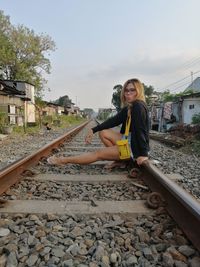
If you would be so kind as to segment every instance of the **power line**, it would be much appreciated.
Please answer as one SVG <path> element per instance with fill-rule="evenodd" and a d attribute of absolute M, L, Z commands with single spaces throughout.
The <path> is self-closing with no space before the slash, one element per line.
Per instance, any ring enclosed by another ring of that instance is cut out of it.
<path fill-rule="evenodd" d="M 198 57 L 196 57 L 184 63 L 183 64 L 181 67 L 188 67 L 186 66 L 191 65 L 195 62 L 200 60 L 200 56 Z"/>
<path fill-rule="evenodd" d="M 170 90 L 170 92 L 173 92 L 182 87 L 186 85 L 188 85 L 189 87 L 190 83 L 189 81 L 186 83 L 184 83 L 180 85 L 179 86 L 174 88 L 175 89 Z"/>
<path fill-rule="evenodd" d="M 161 87 L 161 91 L 166 90 L 164 89 L 168 89 L 168 87 L 170 87 L 179 83 L 184 80 L 188 79 L 188 78 L 192 76 L 190 75 L 187 76 L 177 81 L 167 85 L 168 86 L 166 86 L 162 88 Z M 200 71 L 199 69 L 198 71 L 194 72 L 193 71 L 193 75 L 199 73 Z"/>

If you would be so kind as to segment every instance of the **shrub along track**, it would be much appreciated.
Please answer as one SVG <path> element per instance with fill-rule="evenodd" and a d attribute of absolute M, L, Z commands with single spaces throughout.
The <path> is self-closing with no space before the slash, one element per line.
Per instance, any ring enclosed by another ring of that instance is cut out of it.
<path fill-rule="evenodd" d="M 139 169 L 134 169 L 131 173 L 135 178 L 127 178 L 127 169 L 116 169 L 111 172 L 104 168 L 105 162 L 98 162 L 87 166 L 69 165 L 59 167 L 48 165 L 45 157 L 50 154 L 52 150 L 60 155 L 70 155 L 88 151 L 92 151 L 101 145 L 96 137 L 91 145 L 85 146 L 83 138 L 87 129 L 87 125 L 71 142 L 61 146 L 62 141 L 67 139 L 69 141 L 74 133 L 73 131 L 52 143 L 50 147 L 46 146 L 37 153 L 23 159 L 0 172 L 0 188 L 2 195 L 0 230 L 1 257 L 0 261 L 15 266 L 121 266 L 190 266 L 198 266 L 200 260 L 198 251 L 199 247 L 199 240 L 199 204 L 190 196 L 165 176 L 154 166 L 150 163 Z M 146 207 L 145 202 L 155 206 L 160 206 L 155 212 Z M 184 235 L 184 231 L 198 249 L 195 249 Z M 183 230 L 179 228 L 166 211 L 174 217 Z M 150 190 L 146 185 L 160 194 L 150 194 Z M 9 186 L 20 180 L 20 182 L 11 187 Z M 83 125 L 75 130 L 82 130 Z"/>

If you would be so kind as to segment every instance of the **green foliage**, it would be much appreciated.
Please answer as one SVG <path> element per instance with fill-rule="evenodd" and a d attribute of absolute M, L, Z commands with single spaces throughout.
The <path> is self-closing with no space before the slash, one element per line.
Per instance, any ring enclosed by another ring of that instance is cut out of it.
<path fill-rule="evenodd" d="M 24 131 L 24 127 L 22 126 L 14 126 L 13 129 L 13 134 L 16 135 L 20 135 L 31 134 L 35 134 L 39 132 L 40 130 L 40 129 L 39 125 L 34 125 L 36 126 L 30 126 L 26 127 L 26 131 Z"/>
<path fill-rule="evenodd" d="M 59 105 L 60 106 L 67 108 L 67 107 L 71 107 L 72 101 L 73 100 L 69 99 L 68 95 L 64 95 L 66 96 L 63 96 L 58 99 L 54 101 L 54 103 Z"/>
<path fill-rule="evenodd" d="M 161 94 L 161 98 L 163 102 L 171 102 L 176 101 L 181 97 L 185 95 L 192 94 L 193 92 L 193 90 L 189 90 L 181 92 L 174 94 L 173 94 L 169 92 L 171 91 L 167 90 L 162 93 Z"/>
<path fill-rule="evenodd" d="M 200 124 L 200 113 L 196 114 L 194 114 L 192 118 L 192 124 Z"/>
<path fill-rule="evenodd" d="M 45 101 L 43 101 L 41 97 L 37 96 L 35 98 L 35 104 L 38 109 L 41 109 L 45 107 L 46 105 Z"/>
<path fill-rule="evenodd" d="M 33 31 L 22 25 L 15 26 L 11 25 L 9 17 L 4 15 L 3 11 L 0 10 L 0 74 L 1 78 L 17 80 L 24 80 L 35 85 L 35 87 L 39 92 L 42 90 L 45 80 L 42 75 L 45 73 L 50 73 L 50 67 L 51 67 L 49 59 L 45 56 L 51 51 L 55 51 L 55 44 L 51 37 L 47 35 L 43 34 L 37 34 Z"/>
<path fill-rule="evenodd" d="M 71 116 L 65 115 L 61 115 L 59 116 L 44 116 L 43 120 L 43 124 L 46 122 L 48 122 L 53 131 L 57 128 L 65 128 L 73 126 L 71 125 L 75 125 L 79 124 L 85 120 L 79 116 Z M 34 134 L 38 133 L 41 129 L 38 124 L 37 126 L 30 126 L 26 128 L 26 133 L 24 133 L 24 130 L 22 126 L 14 126 L 13 130 L 13 134 L 17 135 L 30 134 Z M 60 123 L 57 127 L 54 123 L 52 127 L 52 123 L 55 119 L 59 119 Z"/>
<path fill-rule="evenodd" d="M 115 107 L 118 112 L 120 111 L 121 107 L 121 101 L 120 97 L 122 88 L 123 88 L 121 84 L 117 84 L 119 85 L 115 85 L 113 88 L 113 92 L 114 91 L 112 95 L 112 103 Z"/>
<path fill-rule="evenodd" d="M 144 93 L 147 98 L 152 95 L 154 91 L 154 87 L 150 85 L 151 86 L 146 86 L 148 85 L 143 84 L 144 88 Z"/>
<path fill-rule="evenodd" d="M 111 113 L 113 111 L 110 109 L 106 109 L 102 110 L 98 115 L 98 119 L 100 120 L 104 120 L 103 121 L 107 119 Z"/>
<path fill-rule="evenodd" d="M 8 124 L 8 114 L 4 112 L 0 112 L 0 127 L 1 127 Z"/>
<path fill-rule="evenodd" d="M 80 116 L 66 115 L 61 115 L 60 114 L 59 119 L 61 122 L 61 127 L 64 128 L 72 126 L 70 125 L 75 125 L 80 123 L 81 122 L 85 120 L 86 119 L 81 118 Z"/>
<path fill-rule="evenodd" d="M 154 91 L 154 87 L 150 85 L 151 86 L 148 86 L 144 84 L 143 83 L 144 88 L 144 92 L 146 99 L 147 104 L 150 104 L 150 97 L 153 93 Z"/>

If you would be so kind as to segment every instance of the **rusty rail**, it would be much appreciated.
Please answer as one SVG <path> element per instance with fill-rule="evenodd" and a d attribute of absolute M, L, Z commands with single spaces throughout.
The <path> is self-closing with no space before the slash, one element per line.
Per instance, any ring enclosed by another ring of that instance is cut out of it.
<path fill-rule="evenodd" d="M 57 147 L 62 143 L 77 133 L 87 124 L 88 124 L 88 121 L 87 121 L 76 127 L 50 143 L 46 145 L 40 149 L 36 152 L 26 157 L 19 160 L 0 171 L 0 195 L 4 192 L 15 183 L 19 182 L 22 177 L 21 174 L 26 170 L 32 166 L 39 162 L 39 161 L 42 157 L 46 157 L 51 153 L 53 149 Z"/>
<path fill-rule="evenodd" d="M 164 199 L 166 203 L 166 208 L 169 213 L 174 219 L 182 229 L 185 234 L 189 238 L 196 248 L 200 251 L 200 202 L 199 202 L 182 188 L 176 183 L 171 180 L 158 169 L 154 165 L 147 161 L 144 164 L 142 168 L 142 178 L 152 191 L 160 193 Z"/>

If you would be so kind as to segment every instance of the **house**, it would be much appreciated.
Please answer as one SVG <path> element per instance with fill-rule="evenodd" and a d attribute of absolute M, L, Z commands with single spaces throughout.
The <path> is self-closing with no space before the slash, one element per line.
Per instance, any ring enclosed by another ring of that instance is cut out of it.
<path fill-rule="evenodd" d="M 78 106 L 74 106 L 74 115 L 80 115 L 80 108 Z"/>
<path fill-rule="evenodd" d="M 44 101 L 45 105 L 46 106 L 42 108 L 42 115 L 50 115 L 48 116 L 56 115 L 60 115 L 64 113 L 64 107 L 61 106 L 57 104 L 50 102 Z"/>
<path fill-rule="evenodd" d="M 200 114 L 200 92 L 198 93 L 194 93 L 182 96 L 180 99 L 181 104 L 182 102 L 181 109 L 181 116 L 180 121 L 181 123 L 190 124 L 192 123 L 192 119 L 193 115 L 198 114 Z"/>
<path fill-rule="evenodd" d="M 23 125 L 24 117 L 23 111 L 24 109 L 24 105 L 25 101 L 29 100 L 29 99 L 25 97 L 25 93 L 19 90 L 14 87 L 7 84 L 2 80 L 0 80 L 0 112 L 6 114 L 6 119 L 9 124 L 12 124 Z"/>
<path fill-rule="evenodd" d="M 180 97 L 177 101 L 171 102 L 162 103 L 159 108 L 158 113 L 158 118 L 157 120 L 159 125 L 158 127 L 158 131 L 165 132 L 165 131 L 171 129 L 169 128 L 178 124 L 192 124 L 192 117 L 196 114 L 200 114 L 200 92 L 198 93 L 191 93 Z M 150 129 L 154 129 L 152 124 Z"/>
<path fill-rule="evenodd" d="M 4 84 L 13 88 L 14 88 L 24 94 L 23 105 L 24 105 L 23 110 L 24 108 L 24 123 L 27 124 L 31 124 L 36 122 L 35 113 L 35 97 L 34 99 L 35 90 L 34 85 L 29 83 L 25 81 L 6 80 L 5 80 L 3 80 Z"/>
<path fill-rule="evenodd" d="M 42 108 L 42 115 L 45 116 L 50 116 L 57 115 L 57 106 L 59 105 L 50 102 L 44 101 L 45 105 L 46 106 Z"/>

